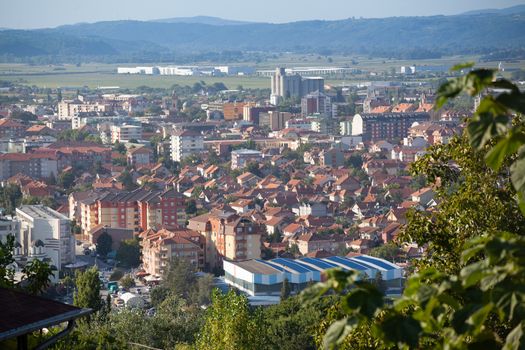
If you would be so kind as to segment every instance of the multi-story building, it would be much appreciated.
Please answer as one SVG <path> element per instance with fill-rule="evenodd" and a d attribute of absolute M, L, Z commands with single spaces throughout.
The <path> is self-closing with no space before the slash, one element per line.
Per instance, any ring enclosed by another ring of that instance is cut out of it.
<path fill-rule="evenodd" d="M 291 119 L 292 114 L 288 112 L 270 111 L 266 113 L 259 113 L 259 126 L 262 127 L 268 126 L 272 131 L 278 131 L 284 129 L 286 126 L 286 122 Z"/>
<path fill-rule="evenodd" d="M 319 114 L 325 117 L 332 118 L 332 105 L 330 97 L 329 97 L 323 93 L 316 91 L 308 94 L 301 99 L 301 112 L 304 117 L 314 114 Z"/>
<path fill-rule="evenodd" d="M 29 261 L 33 259 L 49 259 L 51 265 L 55 266 L 59 273 L 67 264 L 75 263 L 75 237 L 71 232 L 70 221 L 67 217 L 47 207 L 40 205 L 24 205 L 16 209 L 16 217 L 19 222 L 20 230 L 17 239 L 19 245 L 15 250 L 15 258 L 18 262 Z M 58 272 L 53 275 L 55 282 L 58 278 Z"/>
<path fill-rule="evenodd" d="M 166 227 L 175 228 L 184 226 L 186 219 L 184 201 L 183 195 L 174 189 L 171 189 L 163 191 L 154 191 L 149 195 L 142 198 L 137 201 L 138 208 L 140 215 L 139 223 L 142 230 L 151 229 L 157 227 Z"/>
<path fill-rule="evenodd" d="M 211 270 L 222 267 L 222 259 L 237 261 L 237 260 L 256 259 L 260 258 L 261 252 L 261 227 L 248 216 L 240 216 L 232 212 L 217 211 L 195 217 L 189 220 L 188 228 L 198 232 L 206 238 L 205 265 L 207 269 Z"/>
<path fill-rule="evenodd" d="M 131 140 L 140 140 L 142 137 L 142 126 L 122 124 L 124 125 L 113 125 L 111 128 L 111 143 L 119 142 L 122 143 L 128 142 Z"/>
<path fill-rule="evenodd" d="M 0 119 L 0 139 L 15 139 L 23 137 L 27 128 L 27 127 L 22 124 L 16 120 L 7 118 Z"/>
<path fill-rule="evenodd" d="M 285 68 L 277 68 L 274 74 L 271 78 L 271 101 L 274 105 L 278 104 L 281 99 L 286 98 L 300 98 L 315 91 L 324 92 L 324 79 L 320 77 L 310 77 L 304 78 L 297 74 L 293 75 L 287 75 Z"/>
<path fill-rule="evenodd" d="M 58 120 L 71 120 L 72 118 L 80 113 L 102 113 L 111 111 L 111 106 L 101 103 L 97 102 L 93 103 L 89 102 L 85 102 L 78 99 L 74 100 L 64 101 L 58 103 Z"/>
<path fill-rule="evenodd" d="M 142 261 L 144 270 L 151 275 L 160 277 L 166 272 L 169 267 L 170 262 L 174 259 L 184 259 L 197 268 L 202 270 L 205 266 L 205 237 L 198 232 L 186 229 L 167 229 L 163 228 L 159 230 L 150 229 L 140 233 L 142 250 Z"/>
<path fill-rule="evenodd" d="M 189 130 L 185 130 L 175 133 L 171 138 L 171 156 L 173 161 L 181 162 L 185 158 L 193 154 L 201 153 L 204 149 L 204 137 L 199 133 L 195 131 Z"/>
<path fill-rule="evenodd" d="M 36 179 L 43 178 L 56 177 L 58 173 L 58 163 L 56 155 L 39 153 L 6 153 L 4 154 L 0 154 L 0 180 L 4 180 L 18 174 L 26 175 Z"/>
<path fill-rule="evenodd" d="M 240 150 L 235 150 L 231 152 L 231 169 L 233 170 L 243 168 L 250 162 L 260 162 L 262 159 L 262 154 L 260 151 L 248 149 L 238 149 Z"/>
<path fill-rule="evenodd" d="M 128 150 L 127 155 L 127 163 L 133 167 L 147 165 L 153 163 L 153 151 L 148 147 L 141 147 L 137 148 L 132 148 Z"/>
<path fill-rule="evenodd" d="M 111 148 L 102 146 L 98 144 L 90 142 L 56 142 L 49 145 L 45 148 L 40 148 L 33 150 L 33 152 L 29 154 L 32 157 L 39 157 L 43 159 L 55 159 L 57 169 L 60 171 L 69 166 L 81 165 L 86 169 L 93 166 L 98 162 L 103 163 L 111 163 Z M 48 163 L 48 167 L 54 164 Z"/>
<path fill-rule="evenodd" d="M 252 106 L 248 105 L 243 108 L 243 120 L 250 122 L 251 122 L 256 125 L 260 124 L 260 115 L 263 113 L 267 113 L 271 111 L 275 111 L 277 107 L 270 106 L 272 107 L 266 106 L 267 107 L 257 106 Z"/>
<path fill-rule="evenodd" d="M 141 188 L 130 192 L 124 191 L 117 192 L 95 193 L 82 200 L 79 201 L 81 216 L 80 223 L 83 234 L 87 235 L 92 229 L 100 225 L 115 228 L 123 228 L 132 230 L 138 232 L 157 227 L 166 227 L 175 228 L 184 226 L 185 220 L 184 203 L 184 199 L 182 195 L 174 189 L 166 190 L 151 191 Z"/>
<path fill-rule="evenodd" d="M 407 137 L 409 128 L 411 127 L 414 122 L 424 122 L 430 120 L 430 113 L 382 113 L 380 114 L 357 114 L 353 117 L 352 124 L 352 135 L 361 135 L 364 142 L 365 141 L 392 140 L 400 140 Z"/>
<path fill-rule="evenodd" d="M 225 120 L 236 120 L 243 119 L 244 111 L 245 107 L 255 107 L 255 103 L 251 102 L 232 102 L 230 103 L 225 103 L 222 105 L 222 109 L 223 115 Z"/>

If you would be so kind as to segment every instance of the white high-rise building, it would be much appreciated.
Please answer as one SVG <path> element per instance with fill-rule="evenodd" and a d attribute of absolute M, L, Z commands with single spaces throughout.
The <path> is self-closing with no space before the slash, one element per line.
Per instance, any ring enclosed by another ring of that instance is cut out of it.
<path fill-rule="evenodd" d="M 56 267 L 57 272 L 61 271 L 65 265 L 75 262 L 75 237 L 71 232 L 70 219 L 54 210 L 48 207 L 41 205 L 24 205 L 16 209 L 16 217 L 19 222 L 19 232 L 16 240 L 19 244 L 15 250 L 15 258 L 19 261 L 24 260 L 29 261 L 33 259 L 49 260 L 50 265 Z M 55 273 L 54 282 L 58 277 L 58 273 Z"/>
<path fill-rule="evenodd" d="M 204 137 L 199 133 L 194 131 L 188 130 L 184 130 L 175 134 L 171 136 L 171 156 L 173 161 L 179 162 L 185 158 L 193 154 L 201 153 L 204 149 Z"/>

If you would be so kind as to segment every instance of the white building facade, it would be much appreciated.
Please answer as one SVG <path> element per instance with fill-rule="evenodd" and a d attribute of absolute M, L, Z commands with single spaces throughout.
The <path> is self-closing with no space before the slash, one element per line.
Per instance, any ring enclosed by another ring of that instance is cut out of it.
<path fill-rule="evenodd" d="M 25 258 L 29 261 L 36 258 L 43 260 L 48 259 L 50 264 L 56 267 L 58 273 L 68 264 L 74 263 L 76 258 L 75 253 L 75 238 L 71 231 L 71 224 L 70 219 L 50 208 L 42 205 L 24 205 L 16 209 L 16 218 L 19 223 L 19 230 L 17 238 L 18 245 L 15 254 L 15 259 L 21 260 Z M 54 280 L 58 279 L 58 274 L 55 272 Z"/>
<path fill-rule="evenodd" d="M 174 134 L 171 138 L 171 156 L 173 161 L 179 162 L 185 158 L 191 155 L 200 153 L 204 151 L 204 137 L 200 133 L 193 131 L 189 130 L 185 130 Z"/>

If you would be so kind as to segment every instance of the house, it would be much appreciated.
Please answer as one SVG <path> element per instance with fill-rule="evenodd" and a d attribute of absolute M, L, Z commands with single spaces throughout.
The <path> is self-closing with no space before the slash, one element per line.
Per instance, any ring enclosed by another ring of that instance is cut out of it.
<path fill-rule="evenodd" d="M 260 179 L 260 178 L 252 173 L 248 172 L 245 172 L 237 177 L 237 183 L 242 186 L 245 187 L 251 187 L 255 186 Z"/>
<path fill-rule="evenodd" d="M 153 163 L 153 151 L 149 147 L 145 147 L 134 148 L 130 148 L 127 153 L 127 164 L 137 168 L 141 166 L 148 165 Z"/>
<path fill-rule="evenodd" d="M 420 204 L 424 206 L 426 206 L 433 198 L 434 200 L 434 194 L 435 194 L 432 188 L 430 187 L 424 187 L 426 188 L 421 188 L 420 190 L 413 192 L 411 196 L 411 200 Z"/>

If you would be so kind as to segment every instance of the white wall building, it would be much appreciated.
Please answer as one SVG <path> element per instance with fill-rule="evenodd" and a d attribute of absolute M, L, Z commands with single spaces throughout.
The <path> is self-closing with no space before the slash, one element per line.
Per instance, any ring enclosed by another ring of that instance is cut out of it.
<path fill-rule="evenodd" d="M 127 142 L 132 139 L 136 140 L 140 140 L 142 137 L 142 128 L 141 126 L 122 124 L 124 125 L 115 126 L 115 125 L 111 127 L 111 143 L 120 142 L 120 143 Z"/>
<path fill-rule="evenodd" d="M 185 131 L 178 132 L 171 136 L 171 156 L 173 161 L 179 162 L 185 158 L 193 154 L 201 153 L 204 149 L 204 137 L 199 133 L 194 131 L 188 130 L 183 130 Z"/>
<path fill-rule="evenodd" d="M 20 245 L 15 258 L 25 257 L 28 261 L 35 258 L 42 259 L 49 259 L 51 265 L 55 266 L 59 272 L 66 265 L 75 262 L 75 237 L 71 232 L 70 223 L 70 219 L 50 208 L 42 205 L 24 205 L 16 209 L 16 217 L 19 222 L 19 230 L 17 241 Z M 58 272 L 53 278 L 58 279 Z"/>
<path fill-rule="evenodd" d="M 231 169 L 234 170 L 239 168 L 243 168 L 250 162 L 260 162 L 262 159 L 262 154 L 259 150 L 243 149 L 238 149 L 240 150 L 235 150 L 231 152 Z"/>

